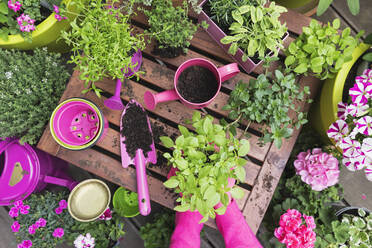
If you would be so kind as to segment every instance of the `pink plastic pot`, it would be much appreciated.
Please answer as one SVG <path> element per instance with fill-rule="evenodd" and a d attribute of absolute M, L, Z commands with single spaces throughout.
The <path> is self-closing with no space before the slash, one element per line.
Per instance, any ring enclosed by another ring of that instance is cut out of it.
<path fill-rule="evenodd" d="M 237 64 L 235 63 L 229 64 L 222 67 L 218 68 L 211 62 L 205 59 L 199 58 L 195 58 L 186 61 L 179 66 L 175 74 L 174 81 L 174 89 L 165 91 L 157 94 L 154 94 L 149 91 L 145 91 L 144 100 L 147 108 L 151 110 L 155 109 L 156 105 L 161 102 L 173 101 L 174 100 L 179 100 L 185 105 L 190 108 L 195 109 L 199 109 L 208 106 L 215 98 L 218 94 L 220 90 L 222 82 L 226 81 L 240 72 Z M 218 84 L 218 89 L 215 95 L 209 100 L 205 102 L 201 103 L 193 103 L 188 101 L 181 96 L 177 89 L 177 85 L 178 79 L 181 73 L 190 66 L 200 66 L 209 69 L 215 75 L 216 79 L 216 84 Z"/>
<path fill-rule="evenodd" d="M 108 122 L 104 117 L 100 109 L 92 102 L 86 99 L 80 98 L 70 98 L 59 104 L 53 112 L 50 121 L 50 130 L 53 137 L 56 142 L 63 147 L 72 150 L 79 150 L 86 149 L 92 146 L 107 132 Z"/>
<path fill-rule="evenodd" d="M 12 139 L 8 138 L 0 141 L 0 205 L 10 205 L 18 200 L 22 200 L 28 197 L 31 193 L 40 191 L 46 187 L 48 183 L 54 184 L 66 187 L 72 190 L 78 183 L 70 179 L 63 171 L 66 170 L 68 163 L 50 155 L 27 144 L 21 145 L 17 139 Z"/>
<path fill-rule="evenodd" d="M 256 63 L 251 59 L 249 57 L 248 60 L 244 62 L 242 59 L 244 53 L 239 47 L 235 55 L 231 55 L 228 51 L 230 46 L 230 44 L 223 44 L 219 41 L 226 36 L 227 36 L 222 29 L 220 29 L 214 21 L 202 10 L 198 16 L 198 21 L 200 22 L 204 21 L 208 24 L 208 28 L 206 30 L 207 33 L 216 41 L 219 46 L 235 60 L 236 60 L 243 69 L 248 73 L 252 72 L 254 69 L 262 63 L 262 60 Z M 206 4 L 208 0 L 203 0 L 199 5 L 202 9 L 205 4 Z M 283 42 L 289 35 L 288 31 L 283 38 Z M 271 52 L 268 54 L 271 56 L 275 53 Z"/>

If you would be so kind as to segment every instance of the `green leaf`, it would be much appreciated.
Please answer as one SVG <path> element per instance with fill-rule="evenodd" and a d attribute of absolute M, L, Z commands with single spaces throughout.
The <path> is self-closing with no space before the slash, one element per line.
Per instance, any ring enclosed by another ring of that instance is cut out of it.
<path fill-rule="evenodd" d="M 286 57 L 285 62 L 285 64 L 287 67 L 293 64 L 295 61 L 296 60 L 294 56 L 293 55 L 289 55 L 291 56 Z"/>
<path fill-rule="evenodd" d="M 347 3 L 350 11 L 353 15 L 357 15 L 359 13 L 360 9 L 360 5 L 359 0 L 347 0 Z"/>
<path fill-rule="evenodd" d="M 247 155 L 250 149 L 250 144 L 248 140 L 243 139 L 240 141 L 241 145 L 239 148 L 238 152 L 238 156 L 242 157 Z"/>
<path fill-rule="evenodd" d="M 219 41 L 223 44 L 231 44 L 229 43 L 235 42 L 236 39 L 232 36 L 226 36 Z"/>
<path fill-rule="evenodd" d="M 203 126 L 203 130 L 206 134 L 211 133 L 213 133 L 213 127 L 212 122 L 210 118 L 206 118 L 204 121 Z"/>
<path fill-rule="evenodd" d="M 174 208 L 175 211 L 182 212 L 187 212 L 185 211 L 189 210 L 190 206 L 190 204 L 182 204 L 184 205 L 179 205 Z"/>
<path fill-rule="evenodd" d="M 340 28 L 340 20 L 337 18 L 333 20 L 332 24 L 333 28 L 338 29 Z"/>
<path fill-rule="evenodd" d="M 334 0 L 319 0 L 319 2 L 317 12 L 317 16 L 319 16 L 323 14 L 328 8 L 332 2 Z"/>
<path fill-rule="evenodd" d="M 175 142 L 176 146 L 182 147 L 184 145 L 185 141 L 185 139 L 183 135 L 182 135 L 178 137 Z"/>
<path fill-rule="evenodd" d="M 229 48 L 228 52 L 233 55 L 235 55 L 238 49 L 238 43 L 234 42 L 233 42 Z"/>
<path fill-rule="evenodd" d="M 236 199 L 240 199 L 244 197 L 244 191 L 239 187 L 235 187 L 229 192 L 231 192 L 231 196 Z"/>
<path fill-rule="evenodd" d="M 187 128 L 181 125 L 178 125 L 178 128 L 183 136 L 186 138 L 190 135 L 190 134 Z"/>
<path fill-rule="evenodd" d="M 172 177 L 171 178 L 167 180 L 167 181 L 163 183 L 165 187 L 170 188 L 175 188 L 179 185 L 179 181 L 176 179 Z"/>
<path fill-rule="evenodd" d="M 294 70 L 294 72 L 298 73 L 299 74 L 305 73 L 307 71 L 307 67 L 308 67 L 306 63 L 301 63 L 301 64 L 297 66 Z"/>
<path fill-rule="evenodd" d="M 9 9 L 5 1 L 0 1 L 0 13 L 4 14 L 8 14 L 9 10 Z"/>
<path fill-rule="evenodd" d="M 188 167 L 188 163 L 185 159 L 181 158 L 177 159 L 176 158 L 175 162 L 177 166 L 178 169 L 183 170 L 187 168 Z"/>
<path fill-rule="evenodd" d="M 163 145 L 167 148 L 169 148 L 174 147 L 174 143 L 172 139 L 166 136 L 161 136 L 160 139 Z"/>
<path fill-rule="evenodd" d="M 224 215 L 227 209 L 225 206 L 221 206 L 221 207 L 215 210 L 215 212 L 219 215 Z"/>
<path fill-rule="evenodd" d="M 364 60 L 369 61 L 367 62 L 372 62 L 372 53 L 368 53 L 366 54 L 361 58 Z"/>
<path fill-rule="evenodd" d="M 246 174 L 246 172 L 243 166 L 239 166 L 235 168 L 234 171 L 234 172 L 237 177 L 239 181 L 244 182 L 245 182 Z"/>
<path fill-rule="evenodd" d="M 364 43 L 368 44 L 372 44 L 372 33 L 370 33 L 370 35 L 369 33 L 365 39 L 364 38 Z"/>

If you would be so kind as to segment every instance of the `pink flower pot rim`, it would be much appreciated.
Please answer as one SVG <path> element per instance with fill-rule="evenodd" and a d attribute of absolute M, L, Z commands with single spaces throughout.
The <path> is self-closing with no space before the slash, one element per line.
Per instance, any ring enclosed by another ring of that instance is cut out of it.
<path fill-rule="evenodd" d="M 102 112 L 95 103 L 87 99 L 78 97 L 74 97 L 65 100 L 58 105 L 53 112 L 51 116 L 50 123 L 50 129 L 52 136 L 57 143 L 63 147 L 67 149 L 74 150 L 81 150 L 89 148 L 93 146 L 102 136 L 103 135 L 107 120 L 106 121 Z M 81 103 L 85 104 L 98 116 L 99 120 L 99 125 L 98 130 L 96 134 L 93 139 L 92 138 L 89 142 L 79 145 L 75 145 L 69 144 L 65 142 L 60 139 L 60 134 L 57 133 L 61 131 L 59 130 L 55 130 L 55 126 L 57 126 L 55 123 L 55 119 L 58 112 L 62 109 L 63 109 L 64 105 L 68 103 L 72 103 L 73 102 Z"/>

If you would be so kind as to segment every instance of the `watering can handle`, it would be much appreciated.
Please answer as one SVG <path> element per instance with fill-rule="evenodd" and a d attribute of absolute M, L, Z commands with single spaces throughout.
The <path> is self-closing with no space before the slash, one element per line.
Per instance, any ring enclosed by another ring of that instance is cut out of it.
<path fill-rule="evenodd" d="M 47 183 L 53 184 L 61 186 L 66 187 L 71 191 L 78 183 L 78 182 L 54 177 L 50 176 L 45 176 L 43 180 L 46 184 Z"/>
<path fill-rule="evenodd" d="M 150 214 L 151 210 L 150 199 L 149 195 L 147 179 L 146 172 L 146 160 L 144 156 L 143 151 L 142 149 L 137 149 L 136 154 L 134 162 L 136 167 L 137 181 L 137 188 L 138 198 L 139 208 L 141 215 L 146 216 Z"/>
<path fill-rule="evenodd" d="M 6 140 L 0 141 L 0 154 L 1 154 L 11 145 L 18 141 L 17 139 L 9 139 L 7 138 Z"/>

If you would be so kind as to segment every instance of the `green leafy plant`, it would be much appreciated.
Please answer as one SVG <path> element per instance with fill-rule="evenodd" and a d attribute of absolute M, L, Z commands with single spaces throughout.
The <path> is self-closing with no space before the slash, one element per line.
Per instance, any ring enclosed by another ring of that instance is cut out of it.
<path fill-rule="evenodd" d="M 317 16 L 319 16 L 323 14 L 329 7 L 333 1 L 334 0 L 319 0 L 319 2 L 317 10 Z M 360 5 L 359 0 L 346 0 L 350 11 L 353 15 L 357 15 L 359 13 L 360 9 Z"/>
<path fill-rule="evenodd" d="M 134 192 L 124 189 L 126 188 L 120 187 L 115 193 L 113 200 L 114 209 L 120 216 L 125 217 L 131 217 L 135 214 L 136 210 L 138 214 L 138 194 Z"/>
<path fill-rule="evenodd" d="M 245 61 L 250 57 L 256 56 L 263 58 L 269 51 L 273 52 L 275 57 L 278 53 L 278 48 L 284 48 L 282 39 L 288 28 L 278 20 L 281 13 L 286 12 L 286 8 L 276 5 L 272 1 L 268 7 L 261 5 L 253 6 L 255 5 L 244 5 L 233 11 L 232 12 L 232 17 L 235 21 L 229 26 L 230 34 L 221 39 L 221 44 L 230 44 L 229 53 L 235 55 L 239 47 L 244 53 L 241 60 Z"/>
<path fill-rule="evenodd" d="M 188 5 L 186 1 L 184 1 L 182 6 L 173 7 L 172 0 L 153 0 L 151 10 L 143 9 L 144 13 L 148 16 L 148 22 L 150 26 L 149 30 L 146 33 L 155 38 L 157 42 L 157 49 L 161 54 L 168 53 L 167 57 L 174 57 L 187 52 L 187 49 L 194 34 L 197 30 L 198 26 L 193 23 L 188 17 Z"/>
<path fill-rule="evenodd" d="M 102 220 L 98 219 L 94 221 L 88 222 L 78 222 L 77 220 L 71 228 L 71 232 L 67 237 L 69 242 L 72 243 L 81 235 L 85 236 L 88 232 L 93 239 L 94 237 L 95 248 L 105 248 L 110 247 L 116 243 L 120 238 L 124 236 L 125 232 L 123 230 L 124 226 L 124 222 L 122 217 L 118 214 L 114 212 L 110 212 L 112 219 Z"/>
<path fill-rule="evenodd" d="M 195 12 L 195 13 L 199 14 L 201 11 L 201 7 L 198 6 L 198 0 L 187 0 L 187 3 L 192 6 L 192 8 Z M 150 6 L 157 0 L 136 0 L 136 2 L 144 4 L 146 6 Z M 154 3 L 153 7 L 155 5 Z"/>
<path fill-rule="evenodd" d="M 18 137 L 22 143 L 27 142 L 32 145 L 37 143 L 52 112 L 57 105 L 65 87 L 69 74 L 66 69 L 61 63 L 59 54 L 49 53 L 44 49 L 36 49 L 30 54 L 21 51 L 0 49 L 0 110 L 2 114 L 0 116 L 0 137 Z"/>
<path fill-rule="evenodd" d="M 352 58 L 352 53 L 359 43 L 358 39 L 362 36 L 364 32 L 360 32 L 354 37 L 350 35 L 350 28 L 346 28 L 339 34 L 338 30 L 340 26 L 340 19 L 334 19 L 332 24 L 322 25 L 315 20 L 311 20 L 309 27 L 303 27 L 303 33 L 293 42 L 289 46 L 285 52 L 287 56 L 285 60 L 285 64 L 288 70 L 292 70 L 298 74 L 312 75 L 323 80 L 328 78 L 332 78 L 341 68 L 344 63 L 350 61 Z"/>
<path fill-rule="evenodd" d="M 236 139 L 226 128 L 218 124 L 213 124 L 213 117 L 209 116 L 201 117 L 200 112 L 194 112 L 192 119 L 192 125 L 195 129 L 196 133 L 190 131 L 183 126 L 179 125 L 179 129 L 181 134 L 174 142 L 171 138 L 163 136 L 160 138 L 164 146 L 168 148 L 173 148 L 173 153 L 164 153 L 164 156 L 173 167 L 177 169 L 176 175 L 171 177 L 164 183 L 165 187 L 174 189 L 176 193 L 183 193 L 176 201 L 180 203 L 174 210 L 182 212 L 189 210 L 193 211 L 197 210 L 203 217 L 201 222 L 206 222 L 209 217 L 214 218 L 216 214 L 224 214 L 229 200 L 227 193 L 230 192 L 232 197 L 237 199 L 243 197 L 244 193 L 242 189 L 236 186 L 228 187 L 228 178 L 237 179 L 238 182 L 244 182 L 245 178 L 245 171 L 244 167 L 247 162 L 243 157 L 248 153 L 250 146 L 248 141 L 244 139 L 240 140 Z M 224 205 L 219 208 L 214 210 L 214 206 L 220 202 Z"/>
<path fill-rule="evenodd" d="M 293 73 L 284 76 L 280 70 L 275 70 L 275 77 L 268 73 L 259 75 L 256 79 L 251 79 L 249 83 L 239 82 L 231 93 L 227 104 L 222 108 L 229 111 L 229 118 L 235 120 L 231 127 L 236 126 L 238 122 L 244 120 L 248 122 L 248 127 L 251 122 L 266 123 L 265 127 L 262 129 L 264 136 L 260 138 L 261 142 L 265 143 L 273 141 L 275 145 L 279 148 L 281 147 L 283 138 L 290 138 L 293 132 L 293 127 L 298 128 L 307 122 L 305 113 L 300 111 L 298 107 L 296 107 L 295 102 L 297 100 L 303 101 L 310 92 L 309 87 L 304 87 L 304 91 L 301 91 Z M 288 114 L 290 110 L 297 112 L 296 119 L 291 118 Z"/>
<path fill-rule="evenodd" d="M 18 208 L 21 210 L 16 220 L 18 223 L 13 223 L 12 228 L 14 232 L 18 227 L 18 231 L 15 233 L 18 244 L 25 240 L 31 240 L 32 244 L 32 247 L 46 248 L 55 247 L 66 240 L 66 236 L 70 233 L 71 229 L 75 222 L 66 209 L 62 210 L 58 215 L 55 210 L 60 207 L 60 201 L 65 200 L 65 205 L 68 197 L 68 191 L 57 192 L 59 193 L 47 191 L 42 194 L 33 194 L 23 203 L 23 207 L 29 206 L 28 214 L 22 214 L 22 206 Z M 63 228 L 63 233 L 61 237 L 54 235 L 55 229 Z M 13 207 L 11 211 L 15 209 L 18 207 Z M 44 220 L 40 220 L 41 217 Z"/>
<path fill-rule="evenodd" d="M 371 33 L 369 34 L 368 34 L 366 38 L 365 38 L 363 42 L 366 44 L 368 44 L 372 46 L 372 33 Z M 362 58 L 364 60 L 370 62 L 372 62 L 372 52 L 370 52 L 365 54 L 364 54 Z"/>
<path fill-rule="evenodd" d="M 129 1 L 119 7 L 115 7 L 119 0 L 112 1 L 110 5 L 98 0 L 91 0 L 87 6 L 83 1 L 78 1 L 76 5 L 81 14 L 71 23 L 72 29 L 67 32 L 62 32 L 62 36 L 66 41 L 67 44 L 72 45 L 73 54 L 69 62 L 77 64 L 77 69 L 81 72 L 80 77 L 85 83 L 86 88 L 91 82 L 91 87 L 83 91 L 85 93 L 90 90 L 94 90 L 99 97 L 101 90 L 97 88 L 94 83 L 106 77 L 119 78 L 123 78 L 123 74 L 129 69 L 133 69 L 137 64 L 132 64 L 131 60 L 132 54 L 139 49 L 144 50 L 145 44 L 143 34 L 135 34 L 129 22 L 132 11 L 134 0 Z M 136 72 L 133 76 L 138 76 L 140 72 Z"/>
<path fill-rule="evenodd" d="M 151 222 L 146 224 L 140 228 L 140 235 L 144 242 L 144 248 L 152 248 L 169 247 L 170 240 L 172 233 L 174 229 L 174 213 L 167 211 L 167 212 L 155 214 L 154 220 Z"/>

